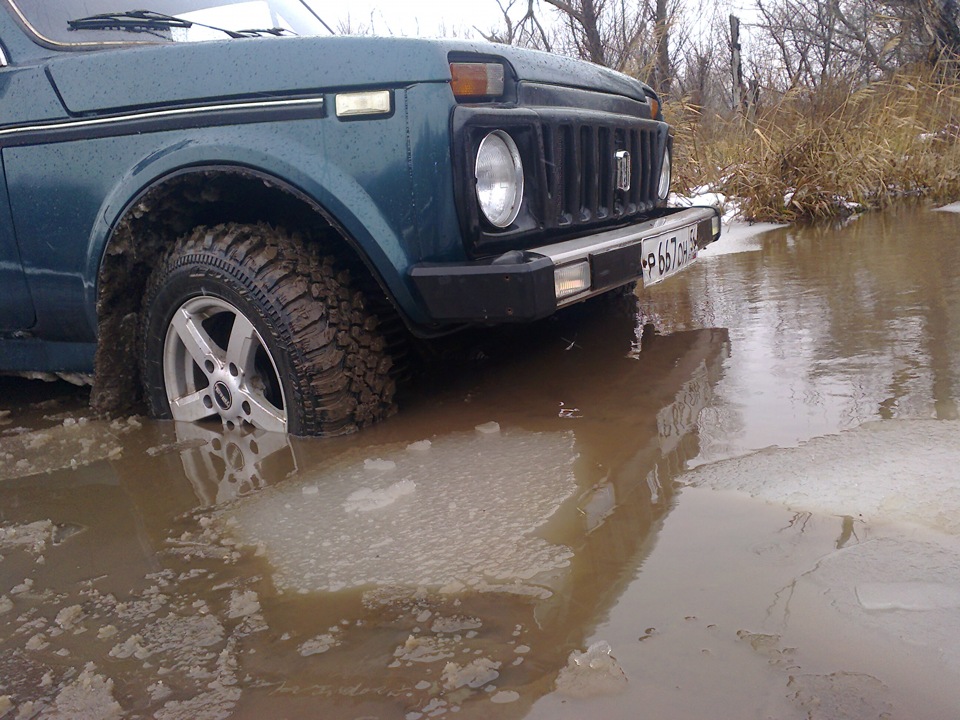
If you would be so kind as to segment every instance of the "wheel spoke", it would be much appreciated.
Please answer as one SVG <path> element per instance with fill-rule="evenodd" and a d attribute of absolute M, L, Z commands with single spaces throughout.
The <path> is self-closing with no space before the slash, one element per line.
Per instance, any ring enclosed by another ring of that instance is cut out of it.
<path fill-rule="evenodd" d="M 255 391 L 245 392 L 244 401 L 250 405 L 250 413 L 246 415 L 246 419 L 257 428 L 272 432 L 286 432 L 287 428 L 286 416 L 284 411 L 272 405 L 261 393 Z"/>
<path fill-rule="evenodd" d="M 204 361 L 208 359 L 216 359 L 222 363 L 222 353 L 193 314 L 182 307 L 171 319 L 171 324 L 190 356 L 200 367 L 204 368 Z"/>
<path fill-rule="evenodd" d="M 259 344 L 259 337 L 251 322 L 242 313 L 236 313 L 225 358 L 226 363 L 234 363 L 242 372 L 252 372 L 256 351 Z"/>
<path fill-rule="evenodd" d="M 171 415 L 175 421 L 190 422 L 194 422 L 207 417 L 213 414 L 211 409 L 204 404 L 203 399 L 206 394 L 205 391 L 191 393 L 177 398 L 172 398 L 169 400 Z"/>

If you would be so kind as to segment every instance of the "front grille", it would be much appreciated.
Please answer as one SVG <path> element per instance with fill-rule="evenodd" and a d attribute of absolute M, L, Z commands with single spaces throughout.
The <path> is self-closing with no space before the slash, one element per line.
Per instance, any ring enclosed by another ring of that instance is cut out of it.
<path fill-rule="evenodd" d="M 453 150 L 456 194 L 466 252 L 473 258 L 488 257 L 508 250 L 528 248 L 634 221 L 658 208 L 657 185 L 665 144 L 670 144 L 669 128 L 665 123 L 641 117 L 581 108 L 506 108 L 457 106 L 453 116 Z M 481 215 L 476 200 L 474 166 L 477 147 L 487 133 L 499 129 L 508 132 L 518 145 L 524 166 L 525 201 L 514 224 L 505 229 L 493 228 Z M 626 151 L 630 157 L 630 186 L 627 190 L 617 189 L 617 151 Z"/>
<path fill-rule="evenodd" d="M 544 212 L 543 222 L 546 226 L 563 229 L 622 219 L 648 212 L 657 205 L 657 174 L 661 153 L 656 129 L 620 124 L 584 124 L 568 122 L 546 122 L 542 126 L 544 172 L 546 181 L 541 201 Z M 625 191 L 617 188 L 617 168 L 616 155 L 617 151 L 628 151 L 630 159 L 630 188 Z M 650 121 L 641 121 L 636 124 L 650 125 Z"/>

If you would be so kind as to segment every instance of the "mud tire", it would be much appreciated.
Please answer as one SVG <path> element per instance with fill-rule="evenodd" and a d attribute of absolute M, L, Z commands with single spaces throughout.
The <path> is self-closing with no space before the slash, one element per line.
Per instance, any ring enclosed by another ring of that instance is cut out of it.
<path fill-rule="evenodd" d="M 297 235 L 266 225 L 225 224 L 212 227 L 198 227 L 179 240 L 151 275 L 147 285 L 140 322 L 141 370 L 145 396 L 153 416 L 170 419 L 172 415 L 165 385 L 163 364 L 165 341 L 174 313 L 192 298 L 212 296 L 232 305 L 254 326 L 273 361 L 282 394 L 288 432 L 297 435 L 343 435 L 375 422 L 394 412 L 394 382 L 390 375 L 391 362 L 374 316 L 367 310 L 364 295 L 353 289 L 349 271 L 339 266 L 335 257 L 323 255 Z"/>

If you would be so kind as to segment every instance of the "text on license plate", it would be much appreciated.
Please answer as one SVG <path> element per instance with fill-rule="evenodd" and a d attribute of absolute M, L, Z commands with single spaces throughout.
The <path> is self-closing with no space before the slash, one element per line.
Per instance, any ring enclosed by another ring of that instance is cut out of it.
<path fill-rule="evenodd" d="M 697 255 L 697 227 L 694 225 L 675 232 L 644 239 L 641 246 L 641 264 L 643 275 L 643 281 L 645 285 L 656 283 L 683 269 L 694 261 Z"/>

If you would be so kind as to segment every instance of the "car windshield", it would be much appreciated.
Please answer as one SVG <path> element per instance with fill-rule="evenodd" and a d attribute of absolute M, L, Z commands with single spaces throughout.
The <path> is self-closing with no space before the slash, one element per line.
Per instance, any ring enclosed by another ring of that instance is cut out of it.
<path fill-rule="evenodd" d="M 248 0 L 237 2 L 226 0 L 145 0 L 56 0 L 8 0 L 23 22 L 41 41 L 63 45 L 91 45 L 157 42 L 190 42 L 256 35 L 276 36 L 285 35 L 320 35 L 329 34 L 320 20 L 301 0 Z"/>

